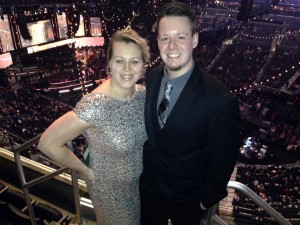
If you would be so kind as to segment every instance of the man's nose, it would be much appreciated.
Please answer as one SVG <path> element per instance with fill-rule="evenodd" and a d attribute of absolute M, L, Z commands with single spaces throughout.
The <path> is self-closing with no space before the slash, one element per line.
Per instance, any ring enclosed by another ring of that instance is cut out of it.
<path fill-rule="evenodd" d="M 173 48 L 177 45 L 176 38 L 170 38 L 169 45 L 170 48 Z"/>

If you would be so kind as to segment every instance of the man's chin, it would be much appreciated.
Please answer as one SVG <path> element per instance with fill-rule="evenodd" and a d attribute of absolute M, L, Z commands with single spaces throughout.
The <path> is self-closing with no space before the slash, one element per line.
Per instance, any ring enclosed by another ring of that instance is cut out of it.
<path fill-rule="evenodd" d="M 170 71 L 174 71 L 172 72 L 178 71 L 183 67 L 179 66 L 167 66 L 167 69 Z"/>

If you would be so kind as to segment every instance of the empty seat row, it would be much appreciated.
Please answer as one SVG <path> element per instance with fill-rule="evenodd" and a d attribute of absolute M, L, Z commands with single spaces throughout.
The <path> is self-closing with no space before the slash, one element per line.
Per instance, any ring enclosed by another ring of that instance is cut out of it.
<path fill-rule="evenodd" d="M 13 224 L 17 225 L 23 224 L 21 225 L 31 224 L 31 222 L 24 195 L 21 192 L 7 188 L 5 191 L 5 185 L 0 182 L 0 225 Z M 45 220 L 49 223 L 53 222 L 60 222 L 61 220 L 65 220 L 65 215 L 57 209 L 47 204 L 31 200 L 31 202 L 36 219 L 37 224 L 45 224 Z"/>

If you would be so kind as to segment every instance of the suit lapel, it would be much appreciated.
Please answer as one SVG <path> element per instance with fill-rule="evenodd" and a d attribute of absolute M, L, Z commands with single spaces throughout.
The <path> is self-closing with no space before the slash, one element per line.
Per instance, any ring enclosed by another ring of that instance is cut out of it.
<path fill-rule="evenodd" d="M 157 104 L 159 92 L 163 75 L 163 70 L 164 66 L 159 67 L 159 68 L 148 76 L 154 76 L 149 79 L 149 83 L 147 89 L 147 97 L 146 101 L 145 114 L 146 128 L 148 136 L 148 140 L 150 141 L 151 145 L 155 146 L 158 140 L 162 137 L 160 134 L 165 131 L 168 132 L 168 127 L 180 119 L 185 117 L 185 114 L 194 98 L 200 98 L 204 96 L 204 86 L 203 82 L 202 73 L 200 69 L 196 65 L 190 77 L 180 95 L 169 116 L 163 129 L 161 130 L 158 120 L 157 109 Z"/>
<path fill-rule="evenodd" d="M 157 108 L 157 103 L 160 90 L 162 80 L 163 76 L 163 74 L 162 72 L 162 76 L 156 77 L 159 78 L 155 80 L 154 87 L 154 91 L 153 96 L 151 100 L 151 112 L 153 124 L 154 128 L 156 132 L 156 135 L 161 130 L 158 119 Z"/>
<path fill-rule="evenodd" d="M 150 74 L 149 75 L 149 76 L 153 76 L 153 78 L 149 78 L 149 83 L 147 89 L 147 97 L 146 101 L 145 114 L 146 128 L 148 135 L 148 140 L 149 140 L 151 144 L 155 145 L 156 143 L 156 139 L 157 135 L 161 132 L 160 126 L 158 121 L 157 110 L 157 103 L 162 79 L 164 74 L 163 75 L 163 70 L 164 66 L 160 66 L 157 70 Z"/>
<path fill-rule="evenodd" d="M 169 115 L 166 123 L 164 129 L 168 129 L 168 124 L 171 124 L 179 120 L 183 117 L 185 117 L 185 113 L 188 109 L 191 103 L 195 97 L 199 98 L 203 97 L 204 93 L 204 88 L 202 74 L 201 72 L 195 64 L 195 67 L 190 77 L 180 95 L 177 101 Z"/>

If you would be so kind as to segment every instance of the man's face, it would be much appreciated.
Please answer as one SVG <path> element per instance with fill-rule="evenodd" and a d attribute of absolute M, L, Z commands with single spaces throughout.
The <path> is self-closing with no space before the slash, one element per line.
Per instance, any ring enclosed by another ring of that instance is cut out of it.
<path fill-rule="evenodd" d="M 198 42 L 198 34 L 196 33 L 192 36 L 192 30 L 190 22 L 188 18 L 184 16 L 166 16 L 161 19 L 159 23 L 158 34 L 158 46 L 160 51 L 160 55 L 168 70 L 171 78 L 174 78 L 182 75 L 192 68 L 193 64 L 193 56 L 192 58 L 193 49 L 197 46 Z"/>

